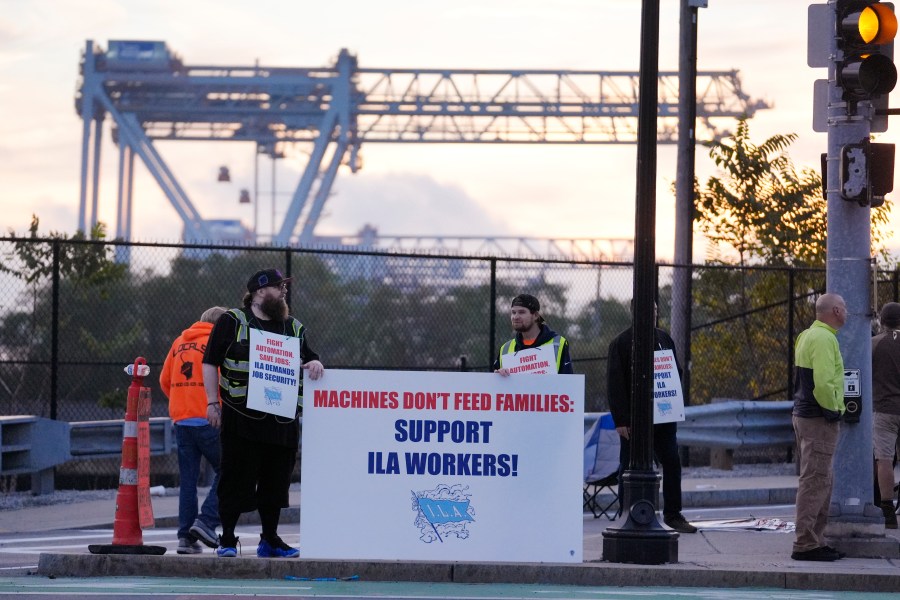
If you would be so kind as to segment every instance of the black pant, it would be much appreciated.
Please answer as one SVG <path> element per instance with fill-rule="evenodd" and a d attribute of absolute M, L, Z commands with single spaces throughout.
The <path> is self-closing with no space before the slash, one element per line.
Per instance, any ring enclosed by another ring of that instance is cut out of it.
<path fill-rule="evenodd" d="M 662 477 L 663 515 L 668 516 L 680 513 L 682 509 L 681 482 L 681 468 L 677 442 L 677 425 L 673 422 L 653 426 L 653 445 L 654 455 L 662 470 Z M 630 445 L 634 438 L 634 430 L 632 429 L 630 441 L 620 437 L 620 459 L 619 496 L 623 498 L 622 472 L 628 467 L 631 450 Z"/>
<path fill-rule="evenodd" d="M 218 488 L 219 508 L 220 512 L 237 513 L 251 512 L 259 508 L 268 509 L 281 509 L 289 506 L 289 492 L 290 480 L 296 460 L 297 449 L 245 439 L 223 430 L 221 437 L 222 449 L 220 477 Z"/>

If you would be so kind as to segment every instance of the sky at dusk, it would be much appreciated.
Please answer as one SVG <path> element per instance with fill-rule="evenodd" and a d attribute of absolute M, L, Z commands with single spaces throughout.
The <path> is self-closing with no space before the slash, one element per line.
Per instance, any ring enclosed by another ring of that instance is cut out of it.
<path fill-rule="evenodd" d="M 397 68 L 596 70 L 638 71 L 641 0 L 490 0 L 457 0 L 451 3 L 353 0 L 321 2 L 260 0 L 251 3 L 226 0 L 3 0 L 0 23 L 0 226 L 22 234 L 35 213 L 41 220 L 41 231 L 75 232 L 77 222 L 82 125 L 74 107 L 80 54 L 89 38 L 105 47 L 109 39 L 162 40 L 191 65 L 318 67 L 331 65 L 342 47 L 357 55 L 360 67 Z M 457 145 L 363 144 L 364 168 L 355 175 L 341 169 L 315 233 L 326 235 L 353 234 L 368 223 L 387 235 L 505 235 L 547 237 L 632 237 L 634 230 L 636 145 Z M 752 139 L 759 142 L 774 134 L 795 132 L 800 137 L 789 151 L 797 166 L 817 168 L 827 137 L 812 130 L 812 82 L 826 73 L 806 65 L 807 3 L 794 0 L 709 0 L 709 7 L 699 11 L 698 70 L 740 70 L 744 92 L 773 104 L 750 121 Z M 253 186 L 253 145 L 161 142 L 156 146 L 205 218 L 239 218 L 252 227 L 254 206 L 238 204 L 239 189 Z M 136 169 L 133 238 L 142 241 L 177 241 L 181 231 L 181 220 L 139 161 Z M 258 229 L 261 236 L 271 233 L 273 208 L 278 223 L 305 164 L 304 147 L 278 163 L 274 190 L 271 185 L 270 164 L 261 160 Z M 656 249 L 659 260 L 672 259 L 676 146 L 659 146 Z M 99 218 L 114 230 L 117 153 L 109 137 L 109 118 L 106 125 Z M 677 70 L 678 0 L 662 0 L 660 69 Z M 703 180 L 716 171 L 704 149 L 697 148 L 697 174 Z M 233 181 L 226 185 L 215 181 L 219 165 L 229 166 Z M 895 144 L 900 123 L 892 123 L 892 128 L 877 140 Z M 697 240 L 694 260 L 703 260 L 705 242 Z M 893 236 L 888 245 L 900 251 L 900 236 Z"/>

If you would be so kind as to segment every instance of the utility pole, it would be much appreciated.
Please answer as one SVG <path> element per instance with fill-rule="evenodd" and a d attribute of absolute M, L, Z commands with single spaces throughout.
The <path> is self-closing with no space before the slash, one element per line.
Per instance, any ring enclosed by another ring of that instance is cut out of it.
<path fill-rule="evenodd" d="M 834 461 L 834 479 L 827 536 L 834 546 L 852 557 L 898 557 L 897 541 L 885 537 L 882 511 L 873 501 L 871 325 L 874 305 L 871 290 L 870 207 L 883 201 L 883 192 L 873 185 L 873 174 L 878 168 L 869 140 L 873 127 L 876 106 L 896 84 L 897 75 L 892 60 L 892 46 L 897 27 L 892 5 L 871 0 L 832 0 L 826 5 L 809 6 L 810 21 L 809 66 L 828 68 L 827 84 L 816 84 L 814 128 L 821 131 L 823 123 L 828 139 L 824 184 L 827 198 L 827 239 L 826 290 L 844 297 L 849 317 L 837 335 L 845 368 L 845 403 L 849 409 L 844 417 Z M 827 42 L 824 55 L 820 46 Z"/>
<path fill-rule="evenodd" d="M 707 0 L 681 0 L 680 11 L 678 135 L 676 174 L 675 235 L 674 264 L 671 321 L 671 331 L 683 368 L 682 389 L 686 403 L 690 400 L 691 356 L 693 228 L 696 132 L 695 127 L 697 108 L 696 90 L 697 60 L 698 8 L 707 8 Z"/>

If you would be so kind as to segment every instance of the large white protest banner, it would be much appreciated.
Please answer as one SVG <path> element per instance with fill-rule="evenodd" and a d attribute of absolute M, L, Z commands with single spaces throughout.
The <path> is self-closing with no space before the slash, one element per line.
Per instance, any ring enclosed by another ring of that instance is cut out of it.
<path fill-rule="evenodd" d="M 329 559 L 434 560 L 538 562 L 581 562 L 583 530 L 582 500 L 584 376 L 532 377 L 504 377 L 491 373 L 419 372 L 328 370 L 317 382 L 304 378 L 304 398 L 301 509 L 301 545 L 303 557 Z"/>

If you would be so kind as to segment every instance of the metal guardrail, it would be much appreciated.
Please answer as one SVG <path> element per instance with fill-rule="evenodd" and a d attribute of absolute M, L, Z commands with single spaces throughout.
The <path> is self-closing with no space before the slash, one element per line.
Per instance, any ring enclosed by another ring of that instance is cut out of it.
<path fill-rule="evenodd" d="M 53 467 L 71 460 L 85 460 L 121 457 L 124 420 L 86 421 L 67 423 L 26 415 L 0 417 L 0 475 L 32 474 L 32 493 L 39 494 L 53 491 Z M 723 400 L 707 405 L 685 407 L 686 420 L 678 425 L 678 441 L 681 446 L 730 449 L 743 447 L 792 446 L 795 440 L 791 419 L 792 402 L 783 401 L 759 401 Z M 172 420 L 166 417 L 150 418 L 150 451 L 152 456 L 167 455 L 177 449 Z M 604 413 L 584 413 L 585 432 Z M 52 445 L 43 442 L 54 438 Z"/>
<path fill-rule="evenodd" d="M 6 476 L 24 474 L 30 474 L 32 491 L 36 495 L 53 491 L 54 487 L 54 476 L 53 467 L 70 459 L 69 431 L 70 427 L 68 423 L 53 420 L 32 415 L 0 416 L 0 475 Z"/>
<path fill-rule="evenodd" d="M 121 457 L 122 448 L 124 420 L 106 420 L 102 421 L 83 421 L 70 423 L 71 429 L 71 451 L 72 459 L 96 459 Z M 169 417 L 153 417 L 149 419 L 150 429 L 150 456 L 166 455 L 175 451 L 177 447 L 174 432 L 174 425 Z"/>
<path fill-rule="evenodd" d="M 121 457 L 123 437 L 124 420 L 86 421 L 69 423 L 28 415 L 0 416 L 0 476 L 27 474 L 31 475 L 32 494 L 38 495 L 54 491 L 54 467 L 72 460 L 111 458 Z M 173 422 L 168 417 L 150 418 L 150 454 L 154 456 L 170 454 L 176 450 Z"/>
<path fill-rule="evenodd" d="M 691 446 L 733 449 L 743 447 L 790 446 L 796 442 L 791 419 L 792 401 L 771 401 L 717 400 L 714 404 L 685 407 L 686 420 L 678 425 L 678 443 L 683 446 Z"/>
<path fill-rule="evenodd" d="M 678 441 L 680 446 L 689 446 L 733 449 L 743 447 L 789 446 L 794 445 L 795 439 L 791 418 L 792 402 L 786 401 L 752 401 L 727 399 L 723 400 L 716 399 L 714 404 L 685 407 L 685 421 L 678 423 Z M 585 413 L 585 431 L 604 413 Z"/>

